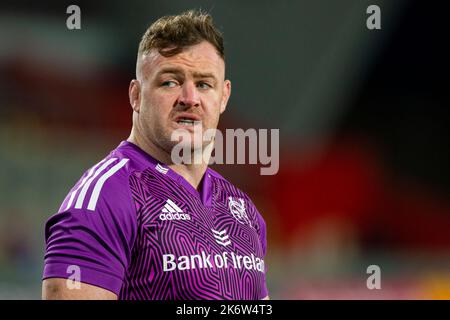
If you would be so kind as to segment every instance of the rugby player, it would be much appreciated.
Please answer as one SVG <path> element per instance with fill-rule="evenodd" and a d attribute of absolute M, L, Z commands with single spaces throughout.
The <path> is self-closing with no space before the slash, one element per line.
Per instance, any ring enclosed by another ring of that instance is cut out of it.
<path fill-rule="evenodd" d="M 46 247 L 44 260 L 42 295 L 43 299 L 175 299 L 179 300 L 210 299 L 267 299 L 266 272 L 266 225 L 260 213 L 247 195 L 208 166 L 208 160 L 197 163 L 175 163 L 171 152 L 178 141 L 173 141 L 172 135 L 175 130 L 184 130 L 193 136 L 195 129 L 207 130 L 217 128 L 220 115 L 224 112 L 231 92 L 231 82 L 225 79 L 225 60 L 223 38 L 214 25 L 210 15 L 197 11 L 189 11 L 178 15 L 162 17 L 151 25 L 143 36 L 139 46 L 135 79 L 130 82 L 129 99 L 133 111 L 131 134 L 102 160 L 87 170 L 69 192 L 57 213 L 50 217 L 45 226 Z M 204 148 L 211 156 L 211 140 L 200 145 L 190 144 L 192 154 L 199 148 Z"/>

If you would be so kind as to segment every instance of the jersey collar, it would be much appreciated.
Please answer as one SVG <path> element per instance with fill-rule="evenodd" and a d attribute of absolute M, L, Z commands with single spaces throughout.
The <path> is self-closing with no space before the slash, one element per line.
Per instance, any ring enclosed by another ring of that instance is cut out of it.
<path fill-rule="evenodd" d="M 160 162 L 154 158 L 149 154 L 133 143 L 128 141 L 122 141 L 118 147 L 128 147 L 139 153 L 141 155 L 150 163 L 150 168 L 160 174 L 164 174 L 181 185 L 186 189 L 194 196 L 200 200 L 205 206 L 211 206 L 212 198 L 212 190 L 213 186 L 211 181 L 212 177 L 210 173 L 210 169 L 207 168 L 203 177 L 199 185 L 198 190 L 193 187 L 185 178 L 164 164 Z"/>

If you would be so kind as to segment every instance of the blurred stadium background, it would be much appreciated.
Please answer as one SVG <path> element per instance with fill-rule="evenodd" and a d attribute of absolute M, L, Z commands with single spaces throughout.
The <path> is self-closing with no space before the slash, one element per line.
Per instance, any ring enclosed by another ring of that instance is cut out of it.
<path fill-rule="evenodd" d="M 228 77 L 233 83 L 232 96 L 220 128 L 280 128 L 280 171 L 274 176 L 259 176 L 259 166 L 218 165 L 214 168 L 249 193 L 265 217 L 268 227 L 268 284 L 272 299 L 450 299 L 450 201 L 448 71 L 447 9 L 443 2 L 362 0 L 318 1 L 174 1 L 62 1 L 46 4 L 39 1 L 1 1 L 0 11 L 0 299 L 39 299 L 44 247 L 44 221 L 58 209 L 63 198 L 84 170 L 100 159 L 129 134 L 131 115 L 127 94 L 129 81 L 134 75 L 137 44 L 145 28 L 158 17 L 193 8 L 202 8 L 210 12 L 225 35 Z M 366 28 L 366 9 L 371 3 L 381 6 L 382 30 L 372 32 Z M 80 5 L 82 29 L 71 31 L 66 28 L 66 7 L 71 4 Z M 367 290 L 367 267 L 373 263 L 381 268 L 381 290 Z"/>

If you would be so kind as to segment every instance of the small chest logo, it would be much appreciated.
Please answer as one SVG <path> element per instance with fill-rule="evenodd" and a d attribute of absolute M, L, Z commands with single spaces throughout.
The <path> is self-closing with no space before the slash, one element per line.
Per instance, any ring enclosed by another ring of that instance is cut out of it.
<path fill-rule="evenodd" d="M 191 220 L 191 218 L 189 214 L 183 212 L 182 209 L 177 206 L 172 200 L 168 199 L 165 204 L 161 211 L 163 212 L 159 215 L 160 220 Z"/>
<path fill-rule="evenodd" d="M 243 224 L 248 224 L 251 228 L 252 226 L 251 222 L 247 215 L 244 201 L 242 198 L 238 198 L 235 201 L 231 195 L 228 199 L 228 203 L 229 209 L 235 219 L 239 222 Z"/>

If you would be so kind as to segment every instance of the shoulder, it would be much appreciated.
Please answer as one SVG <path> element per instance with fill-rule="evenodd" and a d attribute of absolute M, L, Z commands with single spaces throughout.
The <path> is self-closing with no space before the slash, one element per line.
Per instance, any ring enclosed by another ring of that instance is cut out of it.
<path fill-rule="evenodd" d="M 124 207 L 131 202 L 131 198 L 129 188 L 129 177 L 138 167 L 134 158 L 125 152 L 115 149 L 109 155 L 86 170 L 70 191 L 61 206 L 59 211 L 65 211 L 71 209 L 75 209 L 92 211 L 96 211 L 98 207 L 103 205 Z"/>

